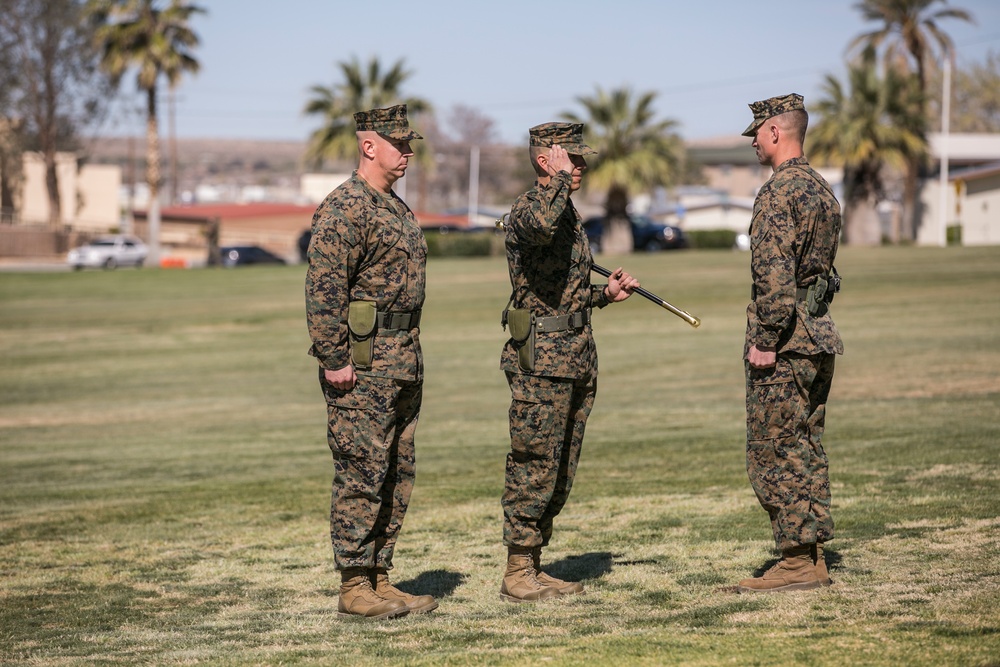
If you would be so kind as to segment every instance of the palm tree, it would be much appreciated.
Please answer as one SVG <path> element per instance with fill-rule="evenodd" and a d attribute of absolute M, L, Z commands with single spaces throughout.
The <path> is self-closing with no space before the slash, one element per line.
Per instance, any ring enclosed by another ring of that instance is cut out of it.
<path fill-rule="evenodd" d="M 952 39 L 938 26 L 942 20 L 951 19 L 973 22 L 973 16 L 966 10 L 951 7 L 937 8 L 937 4 L 948 5 L 947 0 L 864 0 L 855 5 L 866 21 L 876 21 L 882 24 L 878 29 L 859 35 L 850 45 L 851 50 L 860 47 L 878 49 L 884 47 L 884 57 L 886 64 L 903 72 L 913 73 L 917 90 L 920 96 L 919 107 L 923 115 L 927 115 L 927 88 L 930 68 L 939 51 L 943 57 L 950 57 L 954 49 Z M 907 162 L 904 186 L 903 235 L 907 240 L 912 240 L 916 227 L 917 180 L 922 159 L 914 158 Z"/>
<path fill-rule="evenodd" d="M 403 60 L 399 60 L 387 71 L 383 72 L 381 62 L 374 56 L 365 68 L 354 56 L 351 61 L 337 63 L 345 81 L 328 87 L 317 85 L 310 88 L 313 96 L 306 104 L 303 113 L 321 117 L 323 125 L 310 136 L 305 158 L 318 167 L 326 160 L 350 159 L 357 151 L 353 114 L 358 111 L 406 103 L 409 115 L 430 111 L 431 105 L 421 98 L 410 97 L 404 98 L 401 92 L 401 85 L 412 73 L 404 69 Z"/>
<path fill-rule="evenodd" d="M 602 250 L 607 253 L 626 254 L 633 250 L 632 230 L 626 215 L 630 191 L 671 185 L 677 178 L 683 163 L 683 143 L 674 130 L 677 122 L 670 119 L 655 121 L 652 106 L 657 93 L 647 91 L 633 99 L 632 91 L 625 87 L 607 92 L 598 87 L 595 96 L 576 98 L 586 109 L 588 118 L 583 119 L 571 112 L 564 113 L 563 118 L 571 122 L 585 123 L 585 141 L 599 153 L 592 161 L 587 178 L 588 187 L 607 188 L 605 236 L 602 240 Z"/>
<path fill-rule="evenodd" d="M 918 102 L 920 98 L 909 78 L 890 68 L 880 78 L 874 48 L 868 47 L 848 71 L 849 91 L 835 77 L 828 75 L 824 87 L 825 96 L 816 104 L 820 120 L 810 132 L 806 152 L 814 160 L 843 164 L 845 243 L 873 245 L 880 243 L 882 233 L 875 207 L 884 196 L 883 178 L 885 167 L 900 167 L 911 161 L 923 159 L 927 150 L 923 116 Z"/>
<path fill-rule="evenodd" d="M 196 74 L 200 68 L 199 62 L 192 56 L 192 50 L 199 45 L 199 38 L 188 25 L 192 16 L 206 10 L 183 0 L 170 0 L 168 7 L 160 8 L 155 0 L 89 0 L 91 15 L 98 25 L 96 39 L 102 51 L 102 66 L 116 82 L 131 68 L 137 69 L 137 86 L 146 96 L 147 120 L 147 167 L 146 176 L 149 189 L 148 231 L 150 243 L 150 260 L 154 265 L 159 263 L 159 236 L 160 218 L 159 187 L 161 182 L 157 85 L 161 77 L 165 77 L 171 89 L 175 88 L 184 73 Z"/>

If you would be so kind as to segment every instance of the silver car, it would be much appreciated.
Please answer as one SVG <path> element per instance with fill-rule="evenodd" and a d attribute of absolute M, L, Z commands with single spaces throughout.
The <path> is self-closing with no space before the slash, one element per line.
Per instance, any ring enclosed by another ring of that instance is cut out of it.
<path fill-rule="evenodd" d="M 132 266 L 141 267 L 148 254 L 148 248 L 142 241 L 134 237 L 123 235 L 117 235 L 98 238 L 85 245 L 72 249 L 67 256 L 67 263 L 78 271 L 84 267 L 114 269 L 120 266 Z"/>

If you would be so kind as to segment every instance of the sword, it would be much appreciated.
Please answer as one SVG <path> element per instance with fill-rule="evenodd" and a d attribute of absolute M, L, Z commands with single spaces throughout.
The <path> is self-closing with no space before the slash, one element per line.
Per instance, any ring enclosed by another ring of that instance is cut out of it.
<path fill-rule="evenodd" d="M 694 328 L 698 328 L 701 324 L 700 319 L 691 315 L 685 311 L 674 306 L 660 297 L 640 287 L 634 290 L 636 293 L 682 319 Z M 597 264 L 592 264 L 591 270 L 605 277 L 610 277 L 612 273 L 609 269 Z M 496 220 L 495 226 L 499 229 L 504 229 L 506 214 L 503 218 Z"/>
<path fill-rule="evenodd" d="M 636 293 L 643 297 L 667 310 L 685 321 L 694 328 L 700 327 L 700 319 L 691 315 L 685 311 L 678 308 L 654 294 L 640 287 L 635 289 Z M 610 277 L 612 272 L 608 269 L 600 265 L 593 264 L 591 268 L 595 272 L 600 274 L 605 277 Z"/>

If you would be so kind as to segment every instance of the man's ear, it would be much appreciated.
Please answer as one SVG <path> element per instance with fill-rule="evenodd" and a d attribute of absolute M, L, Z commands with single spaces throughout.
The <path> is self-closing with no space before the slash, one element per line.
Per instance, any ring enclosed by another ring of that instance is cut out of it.
<path fill-rule="evenodd" d="M 772 143 L 778 143 L 781 135 L 781 128 L 775 123 L 770 123 L 770 131 L 771 139 Z"/>
<path fill-rule="evenodd" d="M 537 164 L 543 171 L 547 171 L 546 167 L 549 160 L 549 156 L 547 152 L 545 153 L 540 153 L 535 159 Z"/>
<path fill-rule="evenodd" d="M 361 151 L 364 156 L 370 159 L 374 157 L 375 149 L 375 141 L 369 138 L 364 138 L 361 143 Z"/>

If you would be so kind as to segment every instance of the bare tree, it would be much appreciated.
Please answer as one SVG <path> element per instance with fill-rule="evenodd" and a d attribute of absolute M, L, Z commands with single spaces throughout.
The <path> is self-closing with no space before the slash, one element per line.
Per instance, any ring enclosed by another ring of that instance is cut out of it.
<path fill-rule="evenodd" d="M 954 132 L 985 133 L 1000 133 L 1000 52 L 990 51 L 982 62 L 975 62 L 957 69 L 954 73 L 952 81 L 952 96 L 950 130 Z M 934 128 L 940 130 L 942 84 L 941 75 L 937 74 L 932 80 L 930 86 L 931 95 L 930 106 L 931 116 L 934 120 Z"/>
<path fill-rule="evenodd" d="M 469 145 L 485 145 L 497 143 L 497 134 L 494 120 L 475 109 L 460 104 L 453 107 L 449 116 L 448 122 L 455 135 L 457 142 Z"/>
<path fill-rule="evenodd" d="M 11 67 L 5 76 L 6 99 L 3 113 L 22 136 L 19 146 L 40 151 L 45 165 L 50 224 L 57 225 L 61 223 L 63 203 L 60 199 L 56 161 L 57 151 L 75 149 L 78 128 L 92 120 L 107 98 L 107 82 L 97 67 L 97 54 L 92 41 L 92 27 L 85 19 L 82 2 L 71 0 L 5 0 L 0 17 L 0 39 Z"/>

